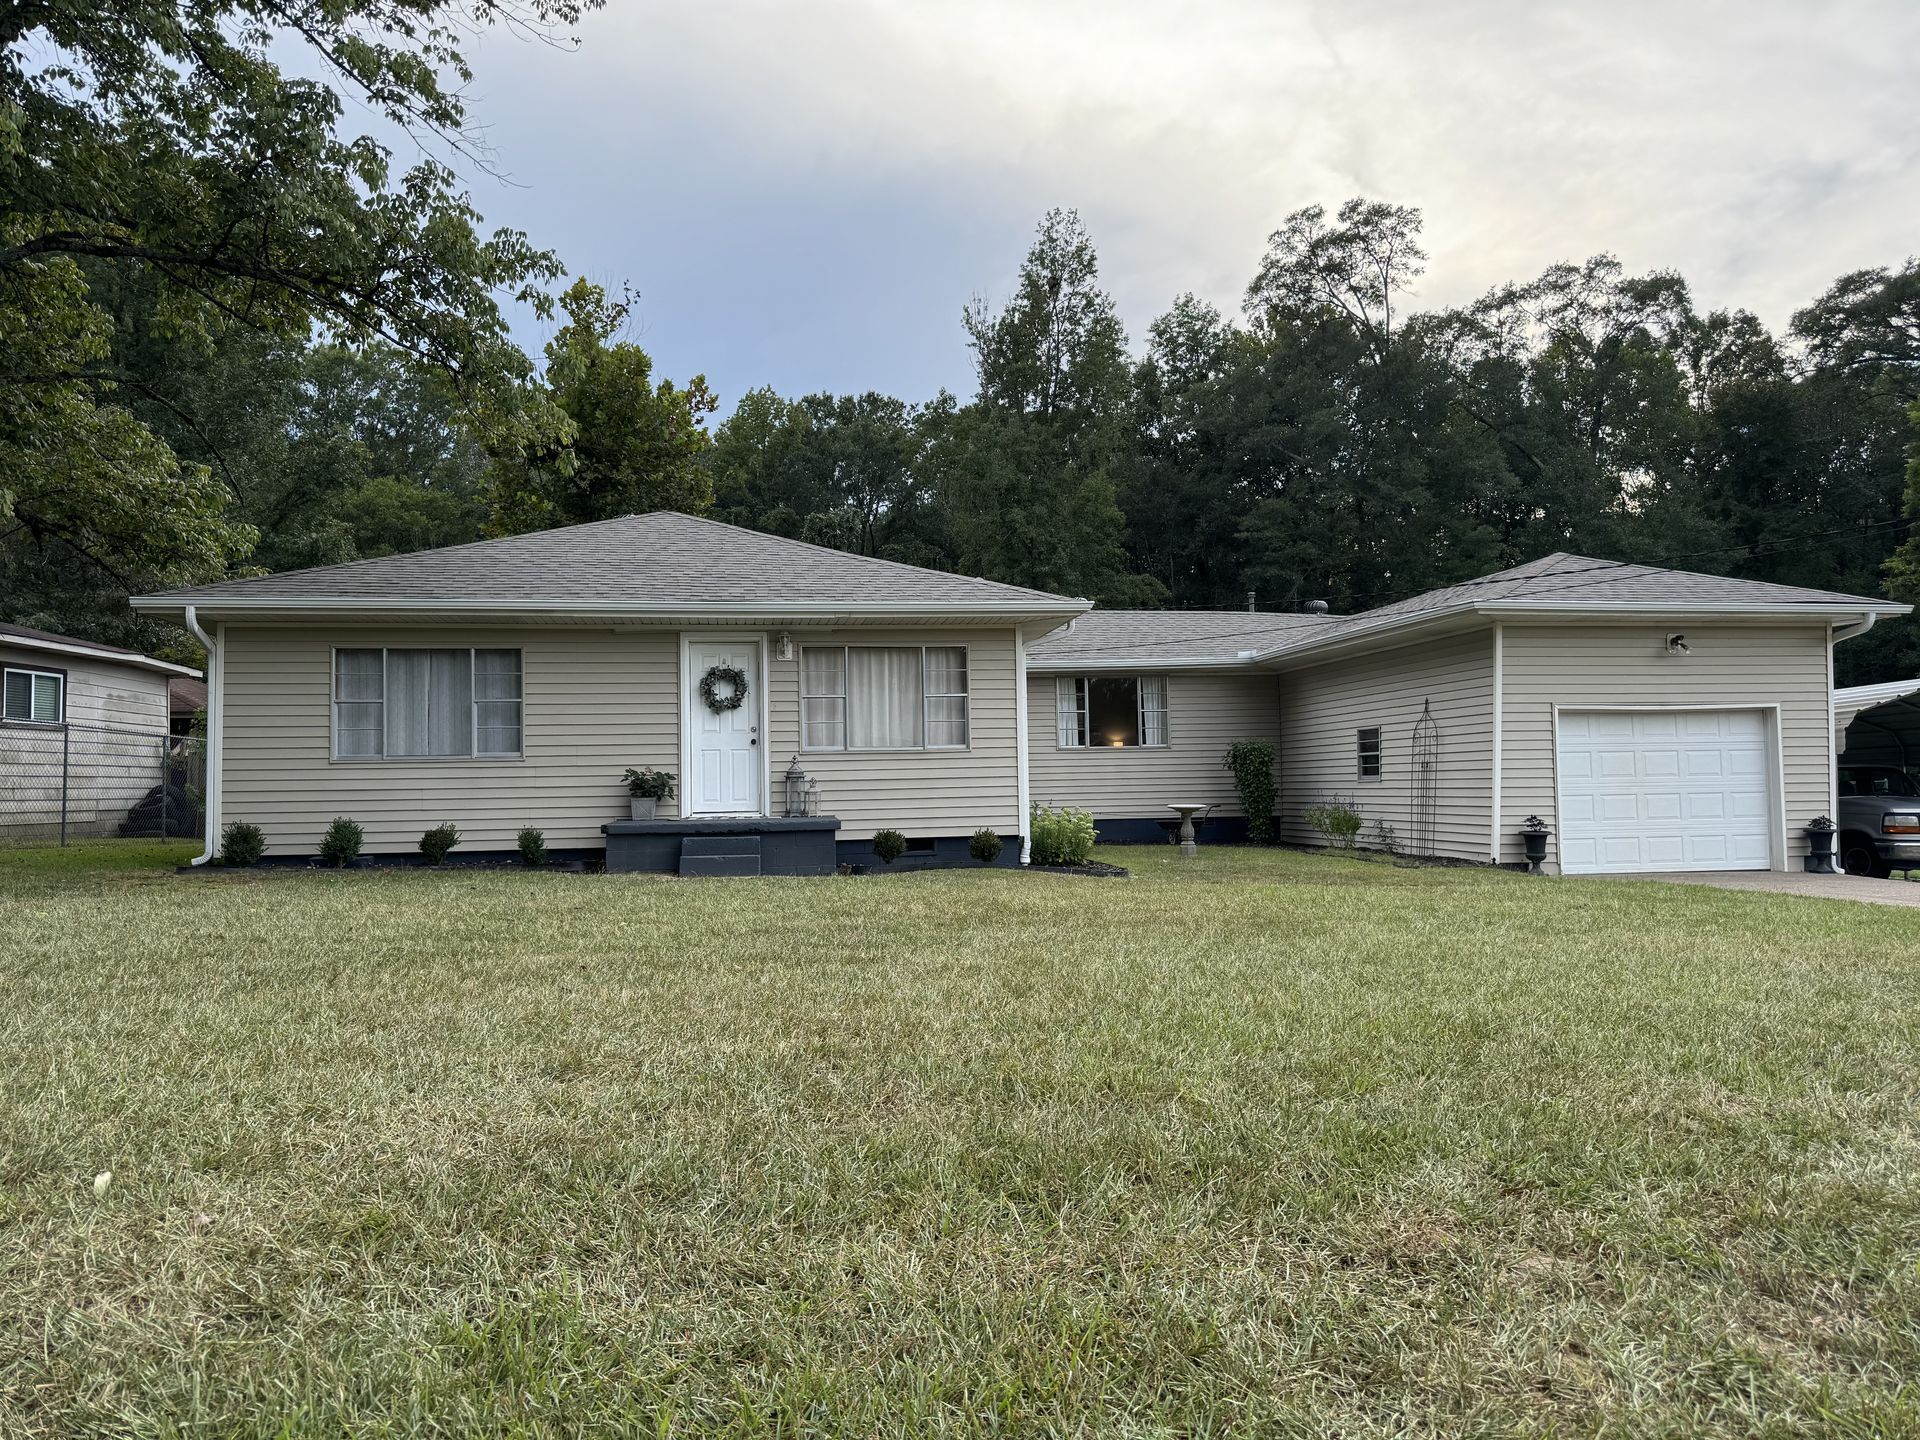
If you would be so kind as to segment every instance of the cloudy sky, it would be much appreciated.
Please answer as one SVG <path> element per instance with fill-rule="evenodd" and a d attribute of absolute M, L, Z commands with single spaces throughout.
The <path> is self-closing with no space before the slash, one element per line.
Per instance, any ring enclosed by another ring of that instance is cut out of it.
<path fill-rule="evenodd" d="M 1630 269 L 1678 268 L 1704 307 L 1747 306 L 1775 327 L 1846 269 L 1897 262 L 1920 250 L 1920 107 L 1913 103 L 1920 6 L 1915 0 L 1565 3 L 1480 0 L 1202 0 L 1152 5 L 1131 0 L 712 0 L 696 5 L 610 0 L 568 52 L 495 33 L 474 49 L 474 102 L 508 183 L 475 174 L 475 197 L 492 222 L 520 226 L 588 277 L 640 293 L 635 335 L 675 379 L 703 370 L 728 410 L 744 389 L 769 383 L 785 394 L 875 388 L 911 399 L 972 387 L 959 313 L 970 295 L 1004 296 L 1039 215 L 1055 204 L 1081 210 L 1132 337 L 1187 289 L 1234 310 L 1270 232 L 1291 209 L 1363 195 L 1423 208 L 1432 260 L 1418 297 L 1427 306 L 1460 302 L 1554 262 L 1613 250 Z"/>

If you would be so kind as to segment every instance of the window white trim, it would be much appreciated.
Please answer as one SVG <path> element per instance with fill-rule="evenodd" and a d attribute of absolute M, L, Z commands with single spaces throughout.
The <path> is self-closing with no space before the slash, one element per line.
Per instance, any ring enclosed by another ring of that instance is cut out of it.
<path fill-rule="evenodd" d="M 1158 750 L 1171 748 L 1170 688 L 1165 675 L 1131 674 L 1123 675 L 1062 675 L 1056 677 L 1056 749 L 1087 749 Z M 1134 706 L 1136 742 L 1128 745 L 1091 745 L 1091 685 L 1098 680 L 1132 684 L 1135 688 Z M 1158 716 L 1161 739 L 1148 742 L 1150 713 Z M 1149 706 L 1149 698 L 1157 694 L 1159 705 Z"/>
<path fill-rule="evenodd" d="M 859 645 L 837 644 L 819 645 L 801 644 L 797 656 L 800 707 L 799 726 L 802 753 L 875 753 L 890 754 L 924 752 L 962 753 L 971 749 L 971 685 L 973 669 L 969 645 Z M 922 743 L 918 745 L 888 746 L 855 746 L 850 743 L 852 669 L 847 652 L 854 650 L 894 650 L 920 653 Z M 842 744 L 835 746 L 808 745 L 805 740 L 807 700 L 840 700 Z M 806 689 L 806 651 L 840 650 L 842 657 L 842 691 L 837 695 L 810 695 Z M 928 744 L 932 721 L 929 700 L 961 698 L 966 741 L 958 744 Z M 928 684 L 928 650 L 960 650 L 967 688 L 960 691 L 932 691 Z"/>
<path fill-rule="evenodd" d="M 1356 779 L 1363 782 L 1380 782 L 1384 776 L 1384 732 L 1381 726 L 1366 726 L 1356 729 Z M 1368 773 L 1369 757 L 1373 765 L 1372 773 Z"/>
<path fill-rule="evenodd" d="M 0 717 L 18 723 L 57 725 L 65 722 L 65 703 L 67 696 L 67 676 L 64 671 L 23 666 L 6 666 L 0 673 Z M 23 714 L 10 713 L 5 708 L 6 681 L 15 676 L 27 676 L 27 712 Z M 53 681 L 55 696 L 52 715 L 43 713 L 41 705 L 42 682 Z"/>
<path fill-rule="evenodd" d="M 519 761 L 525 759 L 526 733 L 526 664 L 524 647 L 507 645 L 419 646 L 335 645 L 329 651 L 329 762 L 349 764 L 441 764 L 451 762 L 490 762 Z M 466 753 L 453 755 L 391 755 L 389 751 L 388 674 L 389 654 L 393 651 L 465 650 L 468 655 L 468 737 Z M 381 755 L 344 755 L 340 753 L 340 705 L 345 704 L 379 704 L 381 715 Z M 381 698 L 377 701 L 342 701 L 339 694 L 339 656 L 342 651 L 380 652 L 381 658 Z M 477 654 L 486 651 L 506 651 L 518 657 L 520 697 L 513 701 L 490 700 L 483 702 L 476 694 Z M 518 711 L 519 747 L 512 751 L 481 751 L 478 741 L 480 703 L 514 704 Z"/>

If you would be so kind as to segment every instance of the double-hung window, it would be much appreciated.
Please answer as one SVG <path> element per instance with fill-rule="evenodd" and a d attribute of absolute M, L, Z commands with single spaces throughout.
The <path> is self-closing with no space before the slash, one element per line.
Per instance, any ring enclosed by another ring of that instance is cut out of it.
<path fill-rule="evenodd" d="M 333 714 L 333 755 L 337 760 L 390 759 L 517 758 L 522 754 L 523 706 L 521 651 L 517 649 L 447 648 L 356 648 L 335 650 Z"/>
<path fill-rule="evenodd" d="M 1363 780 L 1380 779 L 1382 774 L 1382 730 L 1378 727 L 1365 727 L 1357 731 L 1357 777 Z"/>
<path fill-rule="evenodd" d="M 1056 680 L 1056 742 L 1062 748 L 1101 747 L 1166 747 L 1169 743 L 1167 682 L 1164 676 L 1133 677 L 1061 677 Z"/>
<path fill-rule="evenodd" d="M 969 745 L 970 723 L 967 653 L 964 647 L 805 646 L 801 652 L 802 749 L 810 750 L 964 749 Z"/>
<path fill-rule="evenodd" d="M 64 694 L 66 678 L 63 672 L 15 668 L 6 668 L 0 690 L 4 707 L 4 718 L 8 720 L 55 724 L 64 720 Z"/>

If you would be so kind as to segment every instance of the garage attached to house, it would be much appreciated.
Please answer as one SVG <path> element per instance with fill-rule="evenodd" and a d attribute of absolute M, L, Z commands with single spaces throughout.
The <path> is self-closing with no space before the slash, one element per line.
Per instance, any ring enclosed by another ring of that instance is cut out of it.
<path fill-rule="evenodd" d="M 1561 710 L 1556 723 L 1562 870 L 1569 874 L 1623 872 L 1766 869 L 1773 863 L 1772 712 L 1758 708 L 1697 708 L 1598 709 Z"/>

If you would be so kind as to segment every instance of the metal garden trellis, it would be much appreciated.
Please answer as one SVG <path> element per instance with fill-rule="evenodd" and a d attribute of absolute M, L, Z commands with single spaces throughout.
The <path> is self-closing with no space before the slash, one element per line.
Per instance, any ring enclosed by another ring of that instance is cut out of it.
<path fill-rule="evenodd" d="M 1412 845 L 1415 853 L 1430 857 L 1436 853 L 1437 788 L 1440 757 L 1440 738 L 1439 727 L 1431 712 L 1430 700 L 1425 700 L 1421 716 L 1414 726 L 1412 750 L 1414 792 L 1413 797 L 1413 828 Z"/>

